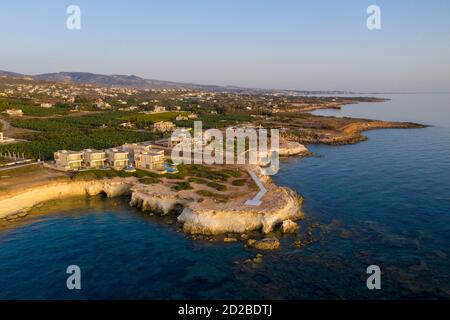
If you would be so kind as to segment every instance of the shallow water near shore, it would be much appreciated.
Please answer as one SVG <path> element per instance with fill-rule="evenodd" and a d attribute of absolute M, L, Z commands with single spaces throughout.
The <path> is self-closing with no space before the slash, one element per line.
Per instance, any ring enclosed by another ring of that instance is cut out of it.
<path fill-rule="evenodd" d="M 309 158 L 292 158 L 285 161 L 274 182 L 297 189 L 305 198 L 304 208 L 306 218 L 302 225 L 302 232 L 309 226 L 318 224 L 313 233 L 313 243 L 298 249 L 293 244 L 296 239 L 292 236 L 283 237 L 281 250 L 264 253 L 263 264 L 244 264 L 245 259 L 254 257 L 258 252 L 244 248 L 242 243 L 225 244 L 221 242 L 193 241 L 165 219 L 150 217 L 129 206 L 126 198 L 110 199 L 95 197 L 88 199 L 70 199 L 45 205 L 26 218 L 0 228 L 0 299 L 229 299 L 252 298 L 297 299 L 358 298 L 364 299 L 427 298 L 450 298 L 450 158 L 450 95 L 379 95 L 393 100 L 382 103 L 364 103 L 344 107 L 342 111 L 330 110 L 315 111 L 316 114 L 417 122 L 433 126 L 424 129 L 380 130 L 364 133 L 370 138 L 367 142 L 346 146 L 308 146 L 317 156 Z M 79 265 L 82 271 L 82 291 L 69 291 L 66 287 L 66 267 L 73 264 Z M 382 268 L 382 291 L 369 291 L 366 286 L 366 267 L 375 264 Z"/>

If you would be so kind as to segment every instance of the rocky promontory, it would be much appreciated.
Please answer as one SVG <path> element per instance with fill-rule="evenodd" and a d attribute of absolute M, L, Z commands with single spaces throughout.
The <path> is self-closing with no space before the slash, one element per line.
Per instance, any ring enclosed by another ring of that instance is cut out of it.
<path fill-rule="evenodd" d="M 302 198 L 291 189 L 277 186 L 267 178 L 261 180 L 268 192 L 262 197 L 260 205 L 254 206 L 246 204 L 247 200 L 252 199 L 259 190 L 247 186 L 233 186 L 230 182 L 227 186 L 227 191 L 219 192 L 213 188 L 219 184 L 195 185 L 187 190 L 178 190 L 174 187 L 180 183 L 168 181 L 164 183 L 146 184 L 134 177 L 114 177 L 116 178 L 91 180 L 71 180 L 53 181 L 41 185 L 13 191 L 0 196 L 0 217 L 9 220 L 16 220 L 8 217 L 19 215 L 44 202 L 72 197 L 87 196 L 93 196 L 103 194 L 109 197 L 123 196 L 127 195 L 131 196 L 130 205 L 139 208 L 145 212 L 150 212 L 162 215 L 171 214 L 176 214 L 178 222 L 186 233 L 192 234 L 215 235 L 229 233 L 242 233 L 254 231 L 260 231 L 265 234 L 273 231 L 275 227 L 281 226 L 285 220 L 297 220 L 303 217 L 301 209 Z M 239 183 L 244 180 L 236 179 Z"/>

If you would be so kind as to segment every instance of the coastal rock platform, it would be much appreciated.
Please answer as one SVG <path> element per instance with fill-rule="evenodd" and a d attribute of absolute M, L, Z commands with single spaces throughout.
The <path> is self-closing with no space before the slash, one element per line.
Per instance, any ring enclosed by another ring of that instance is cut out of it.
<path fill-rule="evenodd" d="M 249 206 L 244 203 L 254 196 L 254 190 L 240 190 L 227 195 L 226 199 L 200 196 L 195 190 L 187 190 L 177 191 L 165 184 L 157 184 L 147 185 L 139 182 L 135 177 L 118 178 L 84 181 L 75 181 L 71 180 L 55 181 L 25 189 L 19 190 L 0 196 L 0 218 L 8 220 L 8 216 L 26 212 L 44 202 L 71 197 L 92 196 L 103 194 L 109 197 L 126 196 L 131 196 L 130 205 L 139 208 L 143 211 L 147 211 L 161 215 L 176 214 L 178 222 L 182 225 L 183 231 L 189 234 L 215 235 L 229 233 L 243 233 L 251 231 L 261 231 L 266 234 L 272 231 L 286 220 L 298 220 L 304 217 L 301 210 L 302 198 L 291 189 L 277 186 L 268 179 L 262 179 L 267 191 L 262 200 L 261 206 Z"/>

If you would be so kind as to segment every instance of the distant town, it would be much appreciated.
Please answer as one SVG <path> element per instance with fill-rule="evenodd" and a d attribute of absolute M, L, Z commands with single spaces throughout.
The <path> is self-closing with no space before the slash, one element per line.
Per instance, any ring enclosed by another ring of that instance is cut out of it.
<path fill-rule="evenodd" d="M 80 83 L 80 73 L 35 77 L 0 71 L 0 155 L 2 164 L 17 163 L 32 160 L 55 161 L 55 153 L 65 150 L 77 152 L 88 149 L 105 150 L 131 143 L 153 142 L 168 138 L 175 128 L 191 129 L 195 120 L 202 121 L 204 128 L 225 128 L 229 126 L 261 126 L 280 129 L 284 138 L 302 143 L 344 143 L 362 140 L 361 136 L 352 136 L 342 130 L 350 121 L 316 117 L 306 112 L 326 108 L 339 108 L 344 105 L 361 101 L 379 101 L 379 98 L 318 97 L 282 90 L 246 90 L 237 88 L 186 86 L 169 82 L 151 82 L 155 88 L 142 88 L 142 83 L 134 77 L 120 76 L 101 76 L 99 82 L 111 84 Z M 96 79 L 100 77 L 91 74 L 83 74 L 85 81 Z M 137 83 L 137 88 L 128 87 Z M 135 164 L 134 158 L 129 164 Z"/>

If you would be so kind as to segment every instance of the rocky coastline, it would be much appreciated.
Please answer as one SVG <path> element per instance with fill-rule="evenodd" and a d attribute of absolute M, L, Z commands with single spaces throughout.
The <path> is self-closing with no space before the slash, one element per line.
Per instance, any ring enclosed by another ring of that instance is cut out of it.
<path fill-rule="evenodd" d="M 140 183 L 135 177 L 117 178 L 85 181 L 55 181 L 23 190 L 19 190 L 5 195 L 0 195 L 0 219 L 7 221 L 13 221 L 26 216 L 28 211 L 45 202 L 73 197 L 104 195 L 108 197 L 130 196 L 130 206 L 138 208 L 144 212 L 150 212 L 154 214 L 164 215 L 176 213 L 178 222 L 185 233 L 195 235 L 217 235 L 229 233 L 243 233 L 257 231 L 266 234 L 283 225 L 286 220 L 295 221 L 304 218 L 301 210 L 302 198 L 291 189 L 279 187 L 267 180 L 264 183 L 268 191 L 264 197 L 260 206 L 251 206 L 245 205 L 248 194 L 234 197 L 224 203 L 211 198 L 204 199 L 193 190 L 187 190 L 177 191 L 164 184 L 147 185 Z"/>

